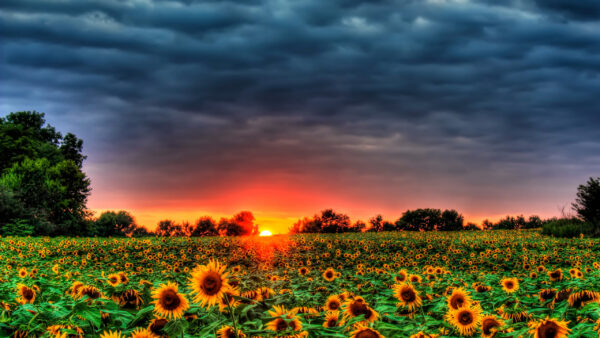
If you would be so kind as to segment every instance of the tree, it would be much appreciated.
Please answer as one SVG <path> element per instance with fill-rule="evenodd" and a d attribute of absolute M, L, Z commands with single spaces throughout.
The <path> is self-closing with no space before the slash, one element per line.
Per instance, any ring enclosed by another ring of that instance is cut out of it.
<path fill-rule="evenodd" d="M 349 231 L 352 232 L 363 232 L 367 226 L 367 225 L 364 221 L 360 220 L 357 220 L 351 227 Z"/>
<path fill-rule="evenodd" d="M 369 226 L 370 224 L 369 231 L 371 231 L 378 232 L 383 231 L 383 216 L 379 214 L 369 219 Z"/>
<path fill-rule="evenodd" d="M 95 231 L 98 236 L 107 237 L 111 236 L 118 237 L 130 236 L 135 230 L 139 234 L 141 230 L 138 228 L 132 215 L 125 211 L 122 210 L 117 212 L 113 211 L 107 211 L 101 214 L 95 222 Z"/>
<path fill-rule="evenodd" d="M 197 220 L 195 226 L 189 235 L 193 237 L 206 236 L 214 236 L 218 235 L 217 226 L 216 222 L 210 217 L 206 216 Z"/>
<path fill-rule="evenodd" d="M 155 232 L 157 236 L 170 237 L 180 236 L 183 232 L 181 226 L 177 224 L 171 220 L 163 220 L 158 223 L 158 224 L 157 228 Z"/>
<path fill-rule="evenodd" d="M 321 224 L 321 233 L 338 233 L 349 232 L 351 225 L 349 216 L 345 214 L 335 212 L 333 209 L 326 209 L 321 212 L 320 220 Z"/>
<path fill-rule="evenodd" d="M 85 235 L 88 230 L 86 221 L 89 216 L 86 206 L 87 198 L 90 191 L 90 182 L 81 169 L 85 156 L 81 154 L 83 142 L 74 135 L 69 133 L 64 137 L 51 126 L 45 124 L 44 113 L 30 112 L 17 112 L 0 119 L 0 182 L 1 186 L 10 193 L 14 208 L 9 216 L 0 215 L 0 224 L 7 224 L 6 217 L 23 220 L 26 224 L 34 226 L 33 235 Z M 8 194 L 4 192 L 1 198 L 7 198 Z M 0 203 L 8 203 L 7 199 Z"/>
<path fill-rule="evenodd" d="M 584 221 L 592 224 L 597 227 L 600 227 L 600 178 L 593 179 L 591 176 L 584 186 L 579 184 L 576 201 L 572 205 L 573 210 L 577 213 L 578 217 Z"/>
<path fill-rule="evenodd" d="M 257 235 L 258 233 L 258 225 L 254 223 L 255 219 L 252 213 L 248 211 L 242 211 L 235 215 L 230 219 L 225 218 L 221 218 L 217 227 L 219 235 L 224 236 L 234 236 Z"/>
<path fill-rule="evenodd" d="M 308 233 L 316 233 L 320 232 L 321 228 L 321 223 L 319 217 L 315 215 L 313 218 L 305 217 L 297 221 L 292 227 L 289 231 L 291 234 Z"/>
<path fill-rule="evenodd" d="M 444 210 L 441 214 L 440 224 L 438 226 L 438 230 L 451 231 L 462 230 L 463 228 L 464 217 L 455 210 L 451 209 L 452 210 Z"/>
<path fill-rule="evenodd" d="M 396 222 L 396 227 L 398 230 L 421 231 L 428 231 L 435 230 L 437 225 L 441 224 L 441 210 L 437 209 L 430 209 L 425 209 L 407 210 Z"/>

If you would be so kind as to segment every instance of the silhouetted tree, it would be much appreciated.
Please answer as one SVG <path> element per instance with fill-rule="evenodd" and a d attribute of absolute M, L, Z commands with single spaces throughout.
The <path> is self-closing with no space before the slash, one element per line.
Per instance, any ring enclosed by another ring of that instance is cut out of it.
<path fill-rule="evenodd" d="M 351 227 L 350 232 L 363 232 L 366 228 L 367 226 L 365 222 L 361 220 L 357 220 Z"/>
<path fill-rule="evenodd" d="M 224 236 L 235 236 L 254 235 L 258 234 L 258 225 L 254 223 L 255 218 L 251 212 L 247 211 L 243 211 L 233 216 L 231 219 L 222 218 L 219 222 L 217 228 L 219 235 Z"/>
<path fill-rule="evenodd" d="M 573 210 L 577 213 L 578 217 L 584 221 L 593 224 L 596 228 L 600 227 L 600 178 L 593 179 L 591 176 L 584 186 L 579 184 L 576 201 L 572 205 Z"/>
<path fill-rule="evenodd" d="M 407 210 L 396 222 L 396 228 L 399 230 L 420 231 L 428 231 L 435 230 L 436 226 L 441 224 L 441 210 L 437 209 L 430 209 L 425 209 Z"/>
<path fill-rule="evenodd" d="M 441 213 L 441 217 L 440 222 L 437 226 L 437 230 L 447 231 L 451 231 L 462 230 L 463 228 L 464 217 L 455 210 L 451 209 L 452 210 L 445 210 Z"/>
<path fill-rule="evenodd" d="M 350 230 L 350 219 L 348 215 L 340 213 L 336 213 L 333 209 L 326 209 L 321 212 L 320 220 L 321 222 L 321 232 L 326 233 L 339 233 L 346 232 Z"/>
<path fill-rule="evenodd" d="M 370 224 L 369 231 L 371 231 L 378 232 L 383 231 L 383 222 L 384 224 L 383 216 L 379 214 L 369 219 L 369 226 Z"/>
<path fill-rule="evenodd" d="M 316 216 L 312 218 L 306 217 L 297 221 L 292 227 L 289 231 L 291 234 L 308 233 L 319 233 L 321 230 L 321 222 L 319 217 L 315 215 Z"/>
<path fill-rule="evenodd" d="M 210 217 L 206 216 L 202 217 L 196 221 L 196 224 L 192 231 L 190 235 L 193 237 L 206 236 L 214 236 L 218 235 L 217 226 L 216 222 Z"/>
<path fill-rule="evenodd" d="M 171 236 L 178 231 L 177 230 L 178 225 L 174 222 L 171 220 L 163 220 L 158 223 L 157 229 L 155 231 L 156 236 L 169 237 Z"/>

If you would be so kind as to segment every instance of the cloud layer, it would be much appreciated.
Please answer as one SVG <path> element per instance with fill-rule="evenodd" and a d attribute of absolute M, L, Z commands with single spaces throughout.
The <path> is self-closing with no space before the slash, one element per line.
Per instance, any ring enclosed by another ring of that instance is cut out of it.
<path fill-rule="evenodd" d="M 299 213 L 333 205 L 360 216 L 379 211 L 395 216 L 410 206 L 456 207 L 472 215 L 494 215 L 509 212 L 552 213 L 572 199 L 576 185 L 600 170 L 600 58 L 600 6 L 597 1 L 483 1 L 349 1 L 146 1 L 76 0 L 69 1 L 7 0 L 0 3 L 1 58 L 0 107 L 3 113 L 19 110 L 45 111 L 50 122 L 83 138 L 89 158 L 87 168 L 94 184 L 93 207 L 142 209 L 177 206 L 226 212 L 239 207 Z"/>

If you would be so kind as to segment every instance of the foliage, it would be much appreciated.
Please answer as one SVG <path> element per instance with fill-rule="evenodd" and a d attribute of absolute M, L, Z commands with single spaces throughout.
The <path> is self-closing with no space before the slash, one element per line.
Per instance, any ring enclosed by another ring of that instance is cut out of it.
<path fill-rule="evenodd" d="M 455 210 L 444 210 L 443 212 L 439 209 L 426 208 L 426 209 L 407 210 L 395 223 L 396 230 L 421 231 L 427 231 L 438 230 L 442 231 L 459 230 L 463 230 L 464 217 Z"/>
<path fill-rule="evenodd" d="M 85 158 L 81 153 L 83 142 L 74 135 L 69 133 L 63 136 L 51 126 L 45 125 L 44 114 L 35 112 L 17 112 L 0 119 L 0 201 L 0 208 L 6 208 L 10 205 L 11 212 L 0 213 L 0 226 L 4 227 L 8 224 L 18 224 L 20 219 L 33 227 L 33 235 L 82 235 L 87 234 L 85 224 L 88 213 L 85 206 L 91 183 L 82 170 L 82 164 Z"/>
<path fill-rule="evenodd" d="M 598 228 L 597 232 L 600 232 L 600 178 L 593 179 L 591 176 L 584 186 L 579 184 L 576 201 L 571 205 L 581 219 L 593 225 Z"/>
<path fill-rule="evenodd" d="M 336 212 L 332 209 L 324 209 L 320 214 L 316 214 L 311 218 L 304 218 L 295 223 L 290 230 L 290 233 L 294 234 L 305 233 L 333 233 L 356 232 L 360 232 L 366 228 L 366 224 L 363 222 L 357 222 L 353 225 L 350 220 L 349 216 L 345 214 Z"/>
<path fill-rule="evenodd" d="M 542 230 L 542 234 L 546 235 L 550 235 L 555 237 L 572 238 L 579 237 L 582 235 L 592 236 L 596 236 L 595 227 L 589 223 L 576 218 L 564 218 L 552 220 L 543 224 Z"/>
<path fill-rule="evenodd" d="M 258 235 L 258 225 L 254 223 L 255 218 L 251 212 L 247 211 L 242 211 L 229 219 L 225 218 L 221 218 L 218 224 L 217 229 L 219 235 L 224 236 L 235 236 L 254 235 Z"/>
<path fill-rule="evenodd" d="M 142 230 L 143 228 L 136 226 L 133 216 L 126 211 L 122 210 L 117 212 L 113 211 L 107 211 L 101 214 L 95 222 L 95 230 L 94 234 L 100 236 L 104 237 L 117 236 L 115 237 L 124 236 L 130 236 L 134 234 L 134 232 L 138 235 L 143 234 L 145 230 Z"/>

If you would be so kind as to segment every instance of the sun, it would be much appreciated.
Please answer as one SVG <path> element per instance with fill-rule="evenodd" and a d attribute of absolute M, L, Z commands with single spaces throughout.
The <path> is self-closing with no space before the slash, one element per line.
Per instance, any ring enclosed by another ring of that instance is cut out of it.
<path fill-rule="evenodd" d="M 262 230 L 259 236 L 272 236 L 272 235 L 271 231 L 267 230 L 263 230 L 263 232 Z"/>

